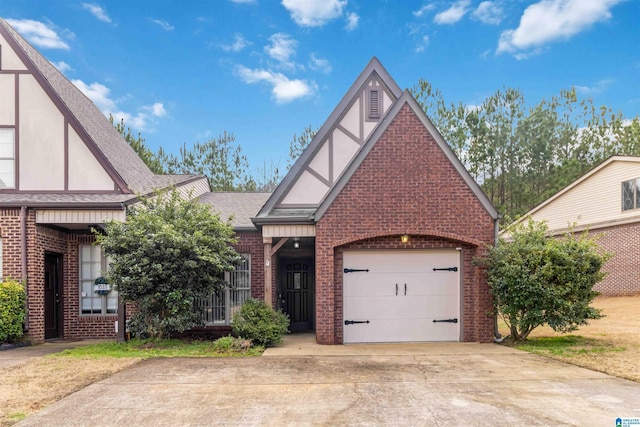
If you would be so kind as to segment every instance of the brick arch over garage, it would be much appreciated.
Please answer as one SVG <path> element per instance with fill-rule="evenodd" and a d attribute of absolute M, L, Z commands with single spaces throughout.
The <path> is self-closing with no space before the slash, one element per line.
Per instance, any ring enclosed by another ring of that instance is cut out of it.
<path fill-rule="evenodd" d="M 316 265 L 316 274 L 322 275 L 329 269 L 332 275 L 330 289 L 318 289 L 317 298 L 318 316 L 325 316 L 325 322 L 317 322 L 316 333 L 318 342 L 328 344 L 339 344 L 343 342 L 343 255 L 345 250 L 362 249 L 404 250 L 409 249 L 461 249 L 462 255 L 461 264 L 463 272 L 461 295 L 461 313 L 463 317 L 463 341 L 490 341 L 493 335 L 492 302 L 486 286 L 486 279 L 482 271 L 473 265 L 473 259 L 484 252 L 485 245 L 458 239 L 435 235 L 411 235 L 408 243 L 402 243 L 398 234 L 367 237 L 351 241 L 338 241 L 339 244 L 332 248 L 331 265 Z M 328 330 L 324 328 L 326 322 L 332 326 Z"/>

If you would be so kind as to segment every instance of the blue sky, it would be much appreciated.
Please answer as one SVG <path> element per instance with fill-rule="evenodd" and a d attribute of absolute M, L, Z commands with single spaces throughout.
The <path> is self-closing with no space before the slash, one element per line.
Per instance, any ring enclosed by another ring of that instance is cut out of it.
<path fill-rule="evenodd" d="M 639 0 L 447 1 L 349 0 L 286 0 L 138 1 L 2 0 L 0 13 L 106 113 L 114 114 L 144 136 L 151 148 L 176 152 L 181 145 L 209 139 L 227 131 L 234 134 L 254 169 L 273 162 L 284 169 L 292 136 L 309 125 L 319 128 L 372 56 L 377 56 L 402 89 L 413 87 L 422 76 L 442 92 L 448 101 L 477 105 L 503 86 L 521 89 L 529 106 L 574 85 L 581 96 L 591 96 L 597 105 L 604 104 L 630 118 L 640 115 L 640 4 Z"/>

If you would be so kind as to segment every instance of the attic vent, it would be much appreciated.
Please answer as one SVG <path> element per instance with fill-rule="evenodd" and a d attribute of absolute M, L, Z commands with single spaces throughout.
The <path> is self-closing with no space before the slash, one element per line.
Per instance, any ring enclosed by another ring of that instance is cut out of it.
<path fill-rule="evenodd" d="M 381 89 L 378 87 L 369 87 L 367 91 L 367 121 L 377 121 L 381 118 L 382 104 L 382 98 Z"/>

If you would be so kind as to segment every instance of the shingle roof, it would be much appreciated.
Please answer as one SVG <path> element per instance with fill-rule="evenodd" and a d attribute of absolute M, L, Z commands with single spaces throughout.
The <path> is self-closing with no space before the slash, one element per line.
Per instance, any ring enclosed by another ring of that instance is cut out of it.
<path fill-rule="evenodd" d="M 3 19 L 0 17 L 0 30 L 5 29 L 2 33 L 10 36 L 9 43 L 14 42 L 18 49 L 17 54 L 27 61 L 25 65 L 34 71 L 34 75 L 39 82 L 49 88 L 48 92 L 53 97 L 53 101 L 66 110 L 70 115 L 80 134 L 85 133 L 84 140 L 97 158 L 112 176 L 116 182 L 123 186 L 123 191 L 131 194 L 123 199 L 131 199 L 133 194 L 150 194 L 153 190 L 179 185 L 196 177 L 196 175 L 157 175 L 152 172 L 133 149 L 123 138 L 95 104 L 88 98 L 53 65 L 46 59 Z M 21 197 L 25 200 L 38 200 L 44 203 L 48 199 L 54 203 L 62 196 L 47 194 L 22 196 L 6 194 L 0 197 L 0 202 L 17 200 Z M 86 195 L 66 195 L 62 198 L 70 202 L 84 202 Z M 96 195 L 96 200 L 118 200 L 123 198 L 112 195 Z"/>
<path fill-rule="evenodd" d="M 229 192 L 214 192 L 212 193 L 205 193 L 198 199 L 203 203 L 210 205 L 214 211 L 220 213 L 221 219 L 226 220 L 231 217 L 232 226 L 236 229 L 254 229 L 255 227 L 251 220 L 260 210 L 272 193 L 251 193 Z"/>

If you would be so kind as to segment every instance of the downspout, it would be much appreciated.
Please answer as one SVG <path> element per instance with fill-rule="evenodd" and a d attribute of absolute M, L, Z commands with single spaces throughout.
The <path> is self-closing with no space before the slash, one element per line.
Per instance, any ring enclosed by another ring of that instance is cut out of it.
<path fill-rule="evenodd" d="M 22 278 L 25 288 L 25 313 L 24 328 L 27 332 L 29 329 L 29 294 L 27 268 L 27 206 L 21 206 L 20 217 L 20 228 L 21 240 L 20 244 L 21 254 L 21 266 Z"/>
<path fill-rule="evenodd" d="M 498 313 L 495 304 L 494 300 L 494 343 L 503 343 L 504 337 L 500 334 L 499 330 L 498 321 Z M 503 215 L 499 214 L 494 221 L 494 247 L 497 247 L 499 243 L 499 222 Z"/>

